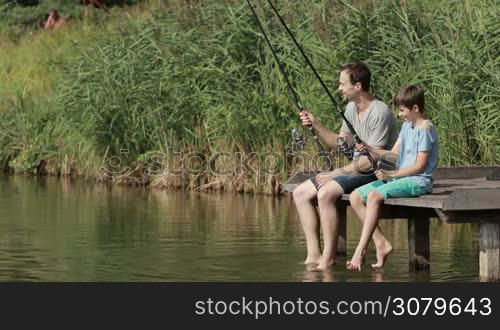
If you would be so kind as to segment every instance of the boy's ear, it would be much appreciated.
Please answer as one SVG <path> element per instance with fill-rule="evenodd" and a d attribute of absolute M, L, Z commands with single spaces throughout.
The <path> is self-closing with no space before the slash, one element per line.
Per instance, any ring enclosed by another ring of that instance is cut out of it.
<path fill-rule="evenodd" d="M 415 104 L 415 105 L 412 106 L 411 110 L 416 112 L 420 112 L 419 106 Z"/>

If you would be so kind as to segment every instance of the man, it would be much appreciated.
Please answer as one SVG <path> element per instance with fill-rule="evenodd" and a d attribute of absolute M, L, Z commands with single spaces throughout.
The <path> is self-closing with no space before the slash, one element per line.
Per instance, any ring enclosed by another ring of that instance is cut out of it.
<path fill-rule="evenodd" d="M 314 178 L 303 183 L 294 190 L 293 196 L 307 243 L 307 256 L 304 263 L 316 265 L 316 270 L 325 270 L 334 265 L 337 245 L 339 224 L 336 203 L 337 199 L 344 193 L 351 193 L 355 188 L 376 180 L 376 176 L 370 170 L 372 166 L 368 158 L 355 152 L 353 162 L 348 165 L 330 172 L 321 173 Z M 390 150 L 398 137 L 395 117 L 386 104 L 376 99 L 369 92 L 371 73 L 368 67 L 363 62 L 355 62 L 342 66 L 339 81 L 339 90 L 349 102 L 346 108 L 345 115 L 362 141 L 369 146 L 376 149 Z M 346 139 L 351 146 L 355 140 L 344 121 L 339 134 L 332 132 L 323 126 L 311 112 L 301 112 L 301 118 L 303 125 L 313 127 L 322 141 L 331 148 L 335 147 L 339 138 Z M 319 223 L 323 232 L 323 253 L 321 253 L 319 239 Z M 318 203 L 319 219 L 315 205 L 316 198 Z M 379 235 L 379 227 L 374 234 Z"/>

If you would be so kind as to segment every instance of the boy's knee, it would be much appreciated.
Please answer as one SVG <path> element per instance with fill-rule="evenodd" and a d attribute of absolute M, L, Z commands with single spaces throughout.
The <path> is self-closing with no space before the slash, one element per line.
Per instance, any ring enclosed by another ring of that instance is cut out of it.
<path fill-rule="evenodd" d="M 383 201 L 384 200 L 384 196 L 379 192 L 375 190 L 376 191 L 371 191 L 368 195 L 367 202 L 379 203 Z"/>

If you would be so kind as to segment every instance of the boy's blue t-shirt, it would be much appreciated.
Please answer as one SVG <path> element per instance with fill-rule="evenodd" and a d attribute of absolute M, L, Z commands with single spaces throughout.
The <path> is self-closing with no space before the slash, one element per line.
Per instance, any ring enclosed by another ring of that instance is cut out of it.
<path fill-rule="evenodd" d="M 406 121 L 402 126 L 399 136 L 401 143 L 399 155 L 399 168 L 402 169 L 415 164 L 417 159 L 417 155 L 419 152 L 428 151 L 430 154 L 428 162 L 424 172 L 410 177 L 417 179 L 418 184 L 428 192 L 432 192 L 432 175 L 435 171 L 437 167 L 439 158 L 439 143 L 437 131 L 433 124 L 428 119 L 425 123 L 423 128 L 412 127 L 412 123 Z"/>

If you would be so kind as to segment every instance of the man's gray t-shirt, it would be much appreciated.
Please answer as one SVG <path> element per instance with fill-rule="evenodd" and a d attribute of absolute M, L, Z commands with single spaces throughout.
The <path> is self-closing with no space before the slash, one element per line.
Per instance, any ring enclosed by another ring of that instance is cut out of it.
<path fill-rule="evenodd" d="M 384 102 L 374 99 L 360 122 L 358 119 L 355 102 L 351 102 L 346 105 L 345 115 L 362 141 L 371 146 L 378 147 L 383 149 L 390 150 L 397 140 L 398 136 L 396 121 L 395 116 Z M 340 132 L 350 133 L 350 132 L 344 120 Z"/>

